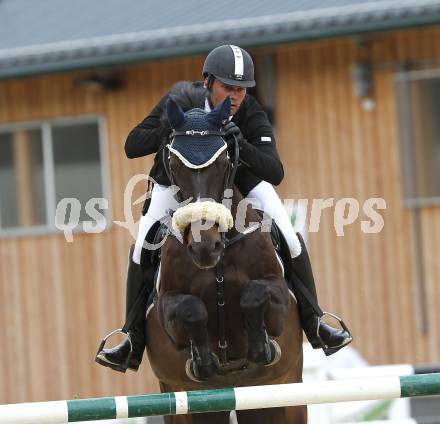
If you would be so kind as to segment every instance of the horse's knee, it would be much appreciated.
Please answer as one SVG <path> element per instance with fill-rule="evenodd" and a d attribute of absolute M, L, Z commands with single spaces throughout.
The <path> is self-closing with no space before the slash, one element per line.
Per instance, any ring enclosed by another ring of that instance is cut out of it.
<path fill-rule="evenodd" d="M 202 300 L 197 297 L 191 295 L 187 295 L 180 301 L 176 308 L 176 314 L 177 318 L 188 324 L 205 321 L 207 321 L 208 313 L 205 305 Z"/>
<path fill-rule="evenodd" d="M 161 313 L 161 321 L 170 339 L 177 350 L 183 349 L 189 346 L 190 339 L 195 339 L 203 341 L 206 339 L 206 326 L 208 313 L 204 304 L 199 298 L 189 295 L 167 293 L 159 301 Z"/>
<path fill-rule="evenodd" d="M 243 312 L 246 313 L 261 309 L 265 307 L 270 299 L 270 295 L 268 287 L 264 283 L 255 281 L 244 287 L 241 292 L 240 301 L 240 306 Z"/>
<path fill-rule="evenodd" d="M 288 308 L 288 297 L 282 298 L 279 286 L 275 285 L 270 285 L 270 282 L 262 280 L 256 280 L 250 282 L 247 286 L 242 289 L 240 300 L 240 307 L 247 320 L 247 325 L 261 325 L 263 321 L 269 336 L 276 337 L 280 336 L 283 330 Z"/>

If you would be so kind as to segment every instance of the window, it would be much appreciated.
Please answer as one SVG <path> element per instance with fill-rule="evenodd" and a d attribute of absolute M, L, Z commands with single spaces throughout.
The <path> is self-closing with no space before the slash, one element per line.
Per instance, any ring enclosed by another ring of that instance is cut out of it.
<path fill-rule="evenodd" d="M 255 79 L 258 83 L 254 88 L 248 89 L 248 92 L 258 100 L 267 114 L 272 125 L 276 125 L 275 118 L 275 81 L 276 75 L 275 66 L 275 62 L 273 54 L 266 52 L 261 53 L 253 56 L 255 67 Z"/>
<path fill-rule="evenodd" d="M 81 205 L 80 222 L 88 219 L 84 207 L 89 199 L 105 197 L 101 129 L 101 122 L 97 117 L 80 118 L 7 126 L 0 126 L 0 235 L 11 235 L 43 233 L 56 230 L 54 218 L 57 203 L 64 198 L 77 198 Z"/>
<path fill-rule="evenodd" d="M 396 80 L 396 86 L 399 128 L 400 131 L 404 202 L 406 206 L 416 207 L 440 203 L 440 121 L 438 117 L 440 113 L 440 71 L 416 71 L 398 74 Z"/>

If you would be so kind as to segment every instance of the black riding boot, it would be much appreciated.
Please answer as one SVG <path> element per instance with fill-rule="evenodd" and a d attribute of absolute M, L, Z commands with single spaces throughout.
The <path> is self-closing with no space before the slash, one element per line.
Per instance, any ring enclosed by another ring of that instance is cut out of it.
<path fill-rule="evenodd" d="M 115 347 L 110 349 L 103 349 L 98 352 L 96 356 L 95 361 L 104 366 L 109 367 L 116 371 L 125 372 L 127 368 L 137 371 L 141 363 L 146 342 L 145 327 L 145 322 L 146 304 L 152 289 L 154 273 L 149 270 L 146 277 L 141 271 L 141 266 L 132 261 L 133 247 L 130 250 L 126 284 L 126 320 L 128 321 L 130 312 L 137 301 L 139 306 L 134 324 L 130 327 L 128 332 L 132 345 L 132 352 L 128 338 L 123 342 Z M 147 283 L 148 287 L 143 286 Z M 138 298 L 142 295 L 142 299 Z"/>
<path fill-rule="evenodd" d="M 343 347 L 349 344 L 352 340 L 352 336 L 346 327 L 339 329 L 334 328 L 328 324 L 320 320 L 320 317 L 303 293 L 298 289 L 295 283 L 295 295 L 298 301 L 298 308 L 303 329 L 309 341 L 314 349 L 322 348 L 325 354 L 328 356 L 336 352 Z M 301 235 L 297 233 L 302 249 L 300 255 L 292 259 L 293 271 L 293 278 L 299 278 L 309 292 L 314 303 L 318 305 L 316 289 L 309 256 L 303 239 Z M 319 328 L 319 336 L 318 333 L 318 326 Z"/>

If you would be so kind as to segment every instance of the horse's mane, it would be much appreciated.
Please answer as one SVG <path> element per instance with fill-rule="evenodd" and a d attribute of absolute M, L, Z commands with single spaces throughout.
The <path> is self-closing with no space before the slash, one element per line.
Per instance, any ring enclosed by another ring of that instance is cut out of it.
<path fill-rule="evenodd" d="M 174 84 L 171 88 L 168 94 L 172 96 L 182 109 L 185 112 L 194 108 L 203 108 L 204 102 L 207 96 L 208 92 L 204 87 L 202 81 L 191 82 L 189 81 L 181 81 Z M 163 126 L 169 126 L 167 114 L 165 109 L 161 117 L 161 122 Z"/>

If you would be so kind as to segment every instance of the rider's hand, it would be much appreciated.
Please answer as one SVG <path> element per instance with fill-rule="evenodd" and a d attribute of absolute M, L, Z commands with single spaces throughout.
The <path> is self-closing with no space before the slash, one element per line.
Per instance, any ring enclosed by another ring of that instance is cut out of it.
<path fill-rule="evenodd" d="M 237 141 L 240 146 L 243 143 L 244 139 L 243 134 L 242 134 L 240 129 L 239 128 L 233 121 L 229 121 L 223 128 L 223 130 L 225 134 L 224 138 L 228 145 L 228 150 L 231 149 L 231 154 L 234 150 L 235 146 L 234 139 L 234 135 L 237 140 Z"/>
<path fill-rule="evenodd" d="M 225 138 L 226 140 L 231 139 L 233 139 L 234 134 L 235 136 L 240 143 L 244 138 L 239 128 L 233 121 L 229 121 L 223 128 L 223 130 L 225 134 Z"/>

